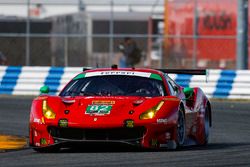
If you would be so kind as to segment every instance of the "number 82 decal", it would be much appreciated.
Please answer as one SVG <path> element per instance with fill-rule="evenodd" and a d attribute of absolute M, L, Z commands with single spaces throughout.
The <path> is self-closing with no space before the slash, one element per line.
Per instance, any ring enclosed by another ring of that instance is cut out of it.
<path fill-rule="evenodd" d="M 85 114 L 97 114 L 99 115 L 110 114 L 110 112 L 112 108 L 112 106 L 110 105 L 88 105 L 86 110 Z"/>

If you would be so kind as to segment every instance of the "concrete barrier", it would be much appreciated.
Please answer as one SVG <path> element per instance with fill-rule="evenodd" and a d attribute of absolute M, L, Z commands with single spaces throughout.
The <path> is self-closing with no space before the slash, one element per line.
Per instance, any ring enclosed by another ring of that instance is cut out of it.
<path fill-rule="evenodd" d="M 32 67 L 27 67 L 5 66 L 0 66 L 0 94 L 19 95 L 38 95 L 40 87 L 47 84 L 50 88 L 52 94 L 57 94 L 64 86 L 69 80 L 82 71 L 82 67 L 38 67 L 40 66 Z M 232 70 L 208 70 L 208 79 L 206 83 L 206 76 L 189 75 L 177 74 L 170 74 L 170 77 L 174 79 L 177 83 L 184 87 L 199 87 L 211 98 L 223 98 L 246 99 L 250 99 L 250 71 L 246 70 L 240 70 L 236 71 Z"/>
<path fill-rule="evenodd" d="M 51 93 L 51 94 L 55 94 L 58 93 L 69 80 L 82 71 L 82 67 L 71 67 L 67 68 L 57 67 L 17 67 L 11 66 L 5 67 L 1 66 L 0 69 L 0 94 L 21 95 L 38 95 L 40 87 L 44 85 L 48 85 L 50 87 Z"/>

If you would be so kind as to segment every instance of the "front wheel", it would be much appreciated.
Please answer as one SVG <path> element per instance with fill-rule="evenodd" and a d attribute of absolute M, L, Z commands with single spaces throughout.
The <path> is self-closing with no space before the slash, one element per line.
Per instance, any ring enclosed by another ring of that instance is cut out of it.
<path fill-rule="evenodd" d="M 178 117 L 177 128 L 177 145 L 179 146 L 183 146 L 185 141 L 185 121 L 184 110 L 183 112 L 181 108 L 178 113 Z"/>
<path fill-rule="evenodd" d="M 54 146 L 43 147 L 39 148 L 41 147 L 35 147 L 32 149 L 40 153 L 56 153 L 60 151 L 60 147 L 57 145 L 52 145 Z"/>

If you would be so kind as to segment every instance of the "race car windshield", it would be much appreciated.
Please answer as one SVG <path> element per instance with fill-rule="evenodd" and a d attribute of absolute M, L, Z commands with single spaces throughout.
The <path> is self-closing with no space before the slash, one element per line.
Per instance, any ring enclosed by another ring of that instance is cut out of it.
<path fill-rule="evenodd" d="M 166 92 L 162 81 L 160 80 L 143 77 L 135 76 L 112 75 L 108 75 L 106 76 L 96 76 L 77 79 L 70 82 L 60 94 L 60 96 L 137 96 L 150 97 L 165 96 Z"/>

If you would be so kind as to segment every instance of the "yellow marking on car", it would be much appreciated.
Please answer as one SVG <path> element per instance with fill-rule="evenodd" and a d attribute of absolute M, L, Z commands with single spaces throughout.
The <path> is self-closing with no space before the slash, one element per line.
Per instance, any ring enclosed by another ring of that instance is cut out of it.
<path fill-rule="evenodd" d="M 167 98 L 162 99 L 165 101 L 179 101 L 178 98 L 171 97 L 167 97 Z"/>
<path fill-rule="evenodd" d="M 40 96 L 34 99 L 37 100 L 44 100 L 48 98 L 49 97 L 44 96 Z"/>
<path fill-rule="evenodd" d="M 21 137 L 8 135 L 0 135 L 0 151 L 8 150 L 21 149 L 27 146 L 27 139 L 25 137 Z"/>
<path fill-rule="evenodd" d="M 94 100 L 96 101 L 92 101 L 92 104 L 97 104 L 95 105 L 102 104 L 107 104 L 111 105 L 115 104 L 115 101 L 99 100 Z"/>

